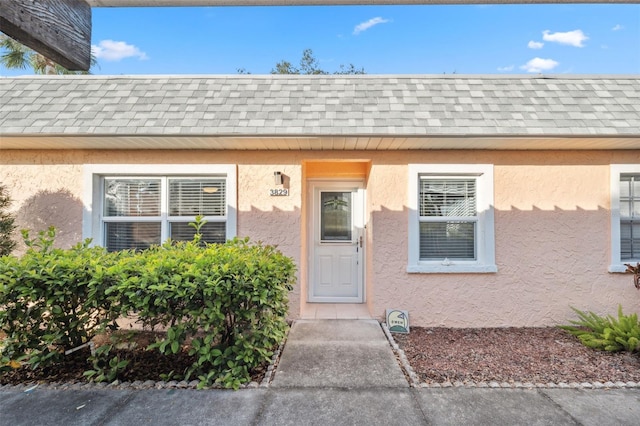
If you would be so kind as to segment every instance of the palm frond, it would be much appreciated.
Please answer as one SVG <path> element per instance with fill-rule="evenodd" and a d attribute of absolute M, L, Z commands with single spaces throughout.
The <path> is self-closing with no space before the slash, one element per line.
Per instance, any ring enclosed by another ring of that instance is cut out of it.
<path fill-rule="evenodd" d="M 24 69 L 31 68 L 35 74 L 61 75 L 84 74 L 90 74 L 90 71 L 71 71 L 56 63 L 50 59 L 42 55 L 23 45 L 17 41 L 3 34 L 0 34 L 0 49 L 5 50 L 0 56 L 0 64 L 8 69 Z M 98 66 L 97 58 L 91 53 L 90 67 L 94 67 Z"/>

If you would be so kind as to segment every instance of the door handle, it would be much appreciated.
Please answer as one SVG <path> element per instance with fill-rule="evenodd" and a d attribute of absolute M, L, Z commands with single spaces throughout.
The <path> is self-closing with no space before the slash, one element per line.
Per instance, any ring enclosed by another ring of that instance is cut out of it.
<path fill-rule="evenodd" d="M 363 236 L 360 236 L 359 239 L 359 247 L 362 248 L 363 246 Z"/>

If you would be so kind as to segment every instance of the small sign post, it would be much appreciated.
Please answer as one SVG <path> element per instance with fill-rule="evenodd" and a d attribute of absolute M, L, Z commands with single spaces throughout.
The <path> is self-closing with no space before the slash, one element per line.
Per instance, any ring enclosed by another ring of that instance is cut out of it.
<path fill-rule="evenodd" d="M 401 310 L 395 309 L 386 309 L 386 321 L 390 332 L 409 334 L 409 316 L 408 311 Z"/>

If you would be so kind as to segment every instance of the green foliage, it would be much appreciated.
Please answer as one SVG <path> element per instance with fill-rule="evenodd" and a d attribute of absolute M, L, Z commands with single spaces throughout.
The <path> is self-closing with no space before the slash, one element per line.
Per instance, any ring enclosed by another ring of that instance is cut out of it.
<path fill-rule="evenodd" d="M 273 247 L 249 243 L 247 239 L 236 239 L 223 244 L 210 244 L 202 246 L 197 240 L 188 242 L 169 242 L 123 258 L 119 266 L 122 282 L 108 291 L 114 304 L 122 306 L 123 314 L 135 314 L 146 327 L 164 326 L 167 330 L 166 337 L 152 344 L 151 348 L 166 354 L 176 354 L 187 345 L 190 355 L 196 356 L 196 361 L 185 374 L 185 378 L 199 377 L 201 388 L 218 382 L 227 387 L 236 388 L 250 380 L 250 371 L 271 358 L 272 350 L 284 337 L 287 326 L 285 319 L 288 307 L 288 293 L 292 288 L 295 271 L 294 263 Z"/>
<path fill-rule="evenodd" d="M 114 322 L 118 315 L 105 296 L 105 290 L 115 284 L 116 277 L 109 274 L 107 266 L 116 262 L 118 254 L 108 253 L 101 247 L 90 248 L 87 241 L 67 250 L 53 248 L 55 230 L 50 228 L 46 231 L 40 232 L 37 238 L 31 239 L 27 231 L 23 231 L 23 237 L 28 249 L 25 255 L 20 258 L 7 256 L 0 259 L 0 328 L 6 335 L 0 354 L 4 365 L 18 361 L 27 362 L 32 368 L 49 365 L 61 359 L 64 352 L 88 342 L 95 334 Z"/>
<path fill-rule="evenodd" d="M 115 355 L 110 358 L 111 351 L 114 347 L 114 341 L 113 343 L 100 346 L 88 359 L 92 363 L 93 369 L 85 371 L 83 375 L 93 381 L 97 382 L 101 382 L 105 381 L 109 382 L 113 382 L 124 369 L 126 368 L 130 361 L 121 359 L 119 355 Z"/>
<path fill-rule="evenodd" d="M 23 232 L 28 251 L 20 258 L 7 256 L 0 258 L 0 328 L 7 336 L 0 344 L 0 372 L 26 364 L 34 368 L 51 365 L 61 360 L 64 352 L 89 342 L 97 333 L 116 328 L 115 320 L 123 315 L 135 315 L 145 327 L 166 329 L 166 335 L 146 348 L 168 355 L 186 351 L 196 360 L 187 371 L 167 373 L 165 377 L 199 378 L 201 388 L 217 383 L 236 389 L 251 378 L 252 370 L 269 361 L 273 350 L 283 339 L 287 328 L 288 295 L 295 278 L 295 264 L 272 246 L 249 243 L 248 239 L 236 239 L 223 244 L 206 244 L 201 241 L 200 230 L 205 221 L 198 217 L 193 225 L 197 234 L 192 242 L 170 242 L 142 251 L 126 251 L 111 253 L 100 247 L 90 247 L 88 241 L 67 250 L 53 248 L 55 230 L 51 228 L 32 239 Z M 116 350 L 121 342 L 113 341 L 100 347 L 88 358 L 93 367 L 84 374 L 92 381 L 114 381 L 127 367 L 126 351 Z"/>
<path fill-rule="evenodd" d="M 14 216 L 7 211 L 11 204 L 11 200 L 4 186 L 0 185 L 0 257 L 10 254 L 15 247 L 16 243 L 12 238 L 12 233 L 16 228 Z"/>
<path fill-rule="evenodd" d="M 284 60 L 277 63 L 270 73 L 275 74 L 304 75 L 327 75 L 331 74 L 340 75 L 361 75 L 366 74 L 363 68 L 356 68 L 352 63 L 347 66 L 340 64 L 338 70 L 331 72 L 322 69 L 318 60 L 314 55 L 312 49 L 305 49 L 303 52 L 298 66 L 294 66 L 291 62 Z M 236 70 L 240 74 L 252 74 L 244 68 L 240 68 Z"/>
<path fill-rule="evenodd" d="M 326 75 L 330 73 L 320 68 L 319 61 L 315 57 L 311 49 L 305 49 L 302 54 L 299 67 L 293 66 L 290 62 L 283 60 L 276 64 L 275 68 L 271 70 L 271 74 L 292 74 L 315 75 Z M 355 74 L 365 74 L 364 69 L 356 69 L 354 65 L 351 64 L 347 67 L 341 64 L 339 70 L 333 73 L 334 74 L 342 75 Z"/>
<path fill-rule="evenodd" d="M 572 307 L 580 319 L 570 321 L 571 325 L 559 326 L 561 328 L 578 337 L 585 346 L 596 349 L 614 352 L 623 350 L 630 352 L 640 351 L 640 325 L 637 314 L 623 315 L 622 308 L 620 305 L 618 311 L 618 319 L 610 315 L 603 317 L 591 312 L 584 312 Z"/>
<path fill-rule="evenodd" d="M 65 68 L 46 57 L 23 45 L 17 41 L 3 34 L 0 34 L 0 48 L 2 52 L 0 56 L 0 64 L 9 69 L 24 69 L 31 68 L 35 74 L 58 75 L 85 74 L 90 74 L 90 72 L 84 71 L 71 71 Z M 92 67 L 97 66 L 97 58 L 91 53 L 90 66 Z"/>

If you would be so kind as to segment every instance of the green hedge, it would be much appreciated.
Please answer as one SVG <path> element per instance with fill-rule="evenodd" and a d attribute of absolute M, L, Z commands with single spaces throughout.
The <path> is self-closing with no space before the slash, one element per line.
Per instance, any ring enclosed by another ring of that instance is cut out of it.
<path fill-rule="evenodd" d="M 88 247 L 89 240 L 68 250 L 53 248 L 55 230 L 51 228 L 45 232 L 40 232 L 37 238 L 31 239 L 26 231 L 23 235 L 28 251 L 20 258 L 10 256 L 0 257 L 0 329 L 7 335 L 0 347 L 0 370 L 10 361 L 27 363 L 34 368 L 49 365 L 60 360 L 65 351 L 84 344 L 109 325 L 114 325 L 119 312 L 105 296 L 106 290 L 116 284 L 117 277 L 111 274 L 105 266 L 117 263 L 118 253 L 107 253 L 105 249 L 98 247 Z"/>
<path fill-rule="evenodd" d="M 197 241 L 165 244 L 125 258 L 118 266 L 123 280 L 110 290 L 114 305 L 122 306 L 122 314 L 135 314 L 144 325 L 153 327 L 159 325 L 167 327 L 166 338 L 151 346 L 163 353 L 177 353 L 188 339 L 191 347 L 190 354 L 198 359 L 185 374 L 187 378 L 196 375 L 202 387 L 216 382 L 235 388 L 250 379 L 250 370 L 271 359 L 272 351 L 283 339 L 287 328 L 288 293 L 293 287 L 295 268 L 293 261 L 272 247 L 259 244 L 249 244 L 248 240 L 235 239 L 224 244 L 200 245 Z"/>
<path fill-rule="evenodd" d="M 115 318 L 123 316 L 135 316 L 147 327 L 163 327 L 167 336 L 149 347 L 164 354 L 176 353 L 186 346 L 197 361 L 187 371 L 176 374 L 185 378 L 199 377 L 201 387 L 218 383 L 235 388 L 250 380 L 251 370 L 268 361 L 287 331 L 288 294 L 295 280 L 295 264 L 273 246 L 249 243 L 248 239 L 236 239 L 223 244 L 201 244 L 198 237 L 189 242 L 171 242 L 139 252 L 128 251 L 109 253 L 98 247 L 88 247 L 88 241 L 69 250 L 52 249 L 55 232 L 51 230 L 36 240 L 27 240 L 30 250 L 20 258 L 5 256 L 0 260 L 0 327 L 8 336 L 0 347 L 0 370 L 21 361 L 34 367 L 57 362 L 65 351 L 87 342 L 97 333 L 108 327 L 115 328 Z M 96 368 L 86 373 L 94 380 L 114 380 L 127 361 L 110 357 L 108 346 L 90 358 Z"/>

